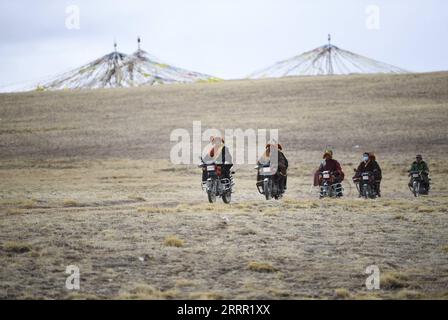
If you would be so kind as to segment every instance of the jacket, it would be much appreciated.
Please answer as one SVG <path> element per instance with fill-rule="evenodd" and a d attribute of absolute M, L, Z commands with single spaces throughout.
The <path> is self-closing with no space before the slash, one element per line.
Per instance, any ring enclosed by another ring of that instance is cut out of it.
<path fill-rule="evenodd" d="M 373 172 L 375 176 L 376 179 L 382 179 L 382 172 L 380 167 L 377 161 L 373 159 L 370 159 L 366 162 L 362 161 L 359 165 L 355 176 L 358 176 L 362 173 L 369 172 Z"/>
<path fill-rule="evenodd" d="M 429 172 L 429 168 L 426 162 L 424 161 L 420 161 L 419 163 L 416 161 L 414 161 L 411 166 L 410 172 L 411 171 L 421 171 L 430 173 Z"/>

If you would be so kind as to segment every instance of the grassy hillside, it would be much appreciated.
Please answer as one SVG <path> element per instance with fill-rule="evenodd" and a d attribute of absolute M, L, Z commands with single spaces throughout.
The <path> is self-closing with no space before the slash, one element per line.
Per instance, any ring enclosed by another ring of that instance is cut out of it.
<path fill-rule="evenodd" d="M 448 196 L 446 156 L 448 149 L 448 73 L 427 74 L 293 78 L 270 80 L 220 82 L 211 84 L 175 85 L 129 89 L 0 94 L 0 298 L 206 298 L 336 299 L 355 298 L 448 298 Z M 283 200 L 266 202 L 255 190 L 255 171 L 248 165 L 236 166 L 236 186 L 231 205 L 209 204 L 200 187 L 200 171 L 193 165 L 175 166 L 169 162 L 170 132 L 176 128 L 190 129 L 194 120 L 201 120 L 203 128 L 280 129 L 280 139 L 290 163 L 287 193 Z M 329 144 L 347 174 L 345 199 L 320 201 L 311 185 L 313 171 L 320 162 L 322 150 Z M 364 151 L 374 151 L 383 169 L 383 198 L 371 201 L 359 200 L 349 177 Z M 423 154 L 432 169 L 433 188 L 430 196 L 414 199 L 408 189 L 406 171 L 417 152 Z M 368 291 L 364 284 L 366 267 L 375 264 L 381 270 L 381 291 Z M 78 264 L 81 274 L 81 291 L 65 290 L 65 267 Z"/>

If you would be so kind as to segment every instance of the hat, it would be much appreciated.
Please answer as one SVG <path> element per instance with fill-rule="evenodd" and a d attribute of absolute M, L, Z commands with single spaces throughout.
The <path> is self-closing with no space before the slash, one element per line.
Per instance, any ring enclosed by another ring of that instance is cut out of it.
<path fill-rule="evenodd" d="M 333 151 L 330 149 L 326 149 L 323 155 L 323 157 L 324 159 L 326 155 L 330 155 L 328 156 L 333 157 Z"/>
<path fill-rule="evenodd" d="M 216 139 L 217 140 L 220 140 L 222 144 L 223 143 L 224 144 L 225 142 L 223 138 L 219 136 L 211 136 L 210 139 L 211 143 L 214 143 Z"/>
<path fill-rule="evenodd" d="M 280 150 L 282 150 L 282 146 L 279 144 L 273 144 L 270 143 L 266 144 L 265 148 L 268 149 L 272 146 L 275 147 L 276 147 Z"/>

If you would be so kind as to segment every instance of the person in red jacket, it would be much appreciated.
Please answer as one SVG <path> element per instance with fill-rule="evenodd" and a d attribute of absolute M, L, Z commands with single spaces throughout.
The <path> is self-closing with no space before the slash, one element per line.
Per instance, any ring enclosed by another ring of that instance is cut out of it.
<path fill-rule="evenodd" d="M 362 160 L 358 167 L 355 171 L 355 176 L 354 174 L 353 181 L 358 184 L 362 173 L 368 172 L 372 172 L 375 178 L 375 186 L 378 196 L 381 197 L 381 191 L 380 186 L 382 178 L 382 172 L 381 168 L 376 160 L 376 156 L 371 152 L 365 152 L 362 157 Z M 361 197 L 361 193 L 359 196 Z"/>
<path fill-rule="evenodd" d="M 344 179 L 345 175 L 342 169 L 340 164 L 337 160 L 333 159 L 333 151 L 329 149 L 328 149 L 324 151 L 323 159 L 324 159 L 321 163 L 318 169 L 315 173 L 314 178 L 314 186 L 316 186 L 320 185 L 320 180 L 319 182 L 320 174 L 325 171 L 330 171 L 335 177 L 335 183 L 341 183 Z"/>

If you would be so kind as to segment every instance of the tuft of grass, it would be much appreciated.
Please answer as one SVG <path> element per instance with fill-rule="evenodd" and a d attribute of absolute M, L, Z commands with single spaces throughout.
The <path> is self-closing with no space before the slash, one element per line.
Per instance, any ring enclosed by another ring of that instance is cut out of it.
<path fill-rule="evenodd" d="M 22 242 L 11 241 L 9 242 L 5 242 L 2 247 L 4 251 L 21 254 L 24 253 L 31 251 L 32 247 L 30 244 Z"/>
<path fill-rule="evenodd" d="M 277 288 L 272 288 L 267 292 L 270 294 L 278 298 L 286 298 L 291 296 L 291 292 L 285 290 L 275 289 Z"/>
<path fill-rule="evenodd" d="M 175 282 L 175 287 L 181 288 L 182 287 L 188 287 L 195 286 L 196 284 L 196 282 L 192 280 L 184 279 L 177 279 Z"/>
<path fill-rule="evenodd" d="M 448 245 L 443 245 L 445 246 L 441 246 L 443 247 L 441 248 L 444 253 L 448 253 Z"/>
<path fill-rule="evenodd" d="M 162 291 L 152 286 L 146 285 L 139 285 L 127 293 L 126 293 L 119 296 L 119 299 L 132 300 L 150 300 L 171 299 L 179 299 L 180 295 L 178 291 L 172 290 Z"/>
<path fill-rule="evenodd" d="M 397 272 L 390 272 L 381 275 L 380 282 L 381 289 L 398 289 L 406 287 L 408 278 L 407 276 L 401 273 Z"/>
<path fill-rule="evenodd" d="M 22 207 L 23 208 L 28 209 L 32 209 L 37 207 L 37 204 L 35 200 L 33 199 L 29 200 L 27 200 L 23 202 Z"/>
<path fill-rule="evenodd" d="M 309 207 L 312 208 L 319 208 L 319 204 L 314 202 L 315 203 L 311 203 Z"/>
<path fill-rule="evenodd" d="M 80 204 L 76 201 L 72 199 L 65 199 L 63 202 L 64 207 L 78 207 L 79 205 Z"/>
<path fill-rule="evenodd" d="M 351 297 L 355 300 L 381 300 L 382 298 L 379 293 L 358 293 Z"/>
<path fill-rule="evenodd" d="M 19 215 L 25 213 L 19 209 L 9 209 L 11 210 L 7 210 L 5 214 L 7 216 Z"/>
<path fill-rule="evenodd" d="M 244 229 L 238 232 L 241 235 L 246 236 L 258 234 L 257 233 L 256 231 L 249 228 L 250 229 Z"/>
<path fill-rule="evenodd" d="M 411 300 L 422 299 L 423 297 L 423 295 L 419 292 L 411 290 L 403 289 L 404 290 L 400 290 L 396 295 L 396 298 L 400 300 Z"/>
<path fill-rule="evenodd" d="M 180 212 L 180 209 L 176 207 L 174 208 L 156 207 L 139 207 L 138 209 L 137 207 L 137 212 L 144 213 L 159 213 L 164 214 L 175 213 Z"/>
<path fill-rule="evenodd" d="M 249 270 L 257 272 L 268 273 L 276 272 L 278 270 L 271 265 L 271 264 L 264 262 L 263 262 L 252 261 L 248 263 L 248 266 Z"/>
<path fill-rule="evenodd" d="M 68 300 L 99 300 L 102 298 L 93 294 L 83 293 L 73 292 L 75 293 L 69 293 L 66 298 Z"/>
<path fill-rule="evenodd" d="M 338 288 L 334 290 L 334 296 L 338 299 L 346 299 L 350 298 L 350 293 L 348 289 L 344 288 Z"/>
<path fill-rule="evenodd" d="M 131 196 L 133 195 L 127 197 L 131 200 L 133 200 L 141 202 L 146 202 L 146 199 L 144 197 L 138 196 Z"/>
<path fill-rule="evenodd" d="M 174 236 L 170 236 L 166 238 L 165 237 L 165 242 L 164 242 L 166 246 L 175 247 L 182 247 L 184 245 L 184 241 Z"/>
<path fill-rule="evenodd" d="M 213 292 L 193 292 L 195 293 L 191 293 L 189 298 L 195 300 L 222 300 L 224 297 L 220 294 Z"/>
<path fill-rule="evenodd" d="M 437 210 L 433 207 L 425 206 L 421 206 L 418 208 L 418 212 L 421 213 L 431 213 L 436 211 Z"/>

